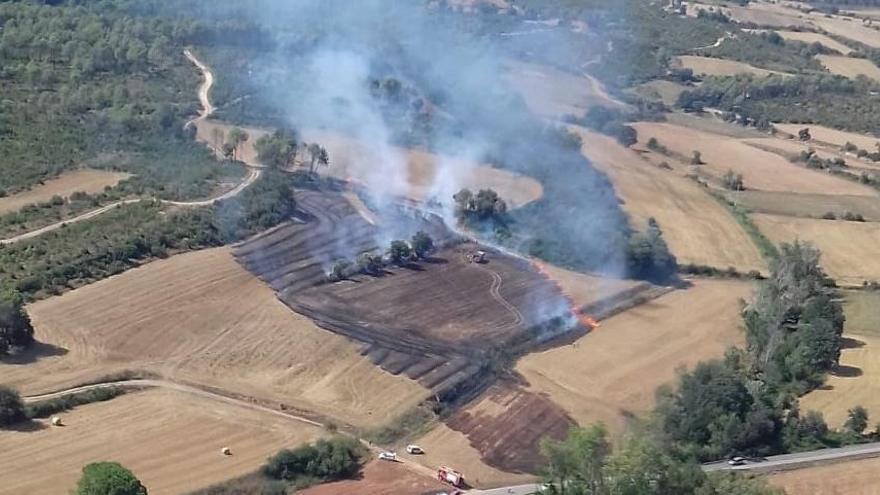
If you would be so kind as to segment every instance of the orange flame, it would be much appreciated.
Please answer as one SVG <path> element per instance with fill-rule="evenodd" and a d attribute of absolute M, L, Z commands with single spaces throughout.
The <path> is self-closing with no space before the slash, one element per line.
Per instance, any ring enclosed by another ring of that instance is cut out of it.
<path fill-rule="evenodd" d="M 567 293 L 564 289 L 550 274 L 542 262 L 535 260 L 531 260 L 532 265 L 536 271 L 543 275 L 555 285 L 567 302 L 569 306 L 571 314 L 578 323 L 584 327 L 587 331 L 591 331 L 601 326 L 594 318 L 589 315 L 584 313 L 575 303 L 571 295 Z"/>

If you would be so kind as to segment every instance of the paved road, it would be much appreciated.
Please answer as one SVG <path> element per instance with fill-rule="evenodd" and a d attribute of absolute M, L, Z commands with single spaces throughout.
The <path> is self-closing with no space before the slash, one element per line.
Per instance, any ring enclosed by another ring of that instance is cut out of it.
<path fill-rule="evenodd" d="M 530 495 L 538 492 L 540 486 L 536 484 L 527 484 L 525 485 L 521 485 L 485 490 L 473 490 L 468 492 L 469 494 L 480 495 Z"/>
<path fill-rule="evenodd" d="M 805 467 L 816 464 L 880 456 L 880 442 L 871 443 L 831 449 L 825 449 L 801 453 L 771 456 L 759 461 L 748 461 L 744 464 L 739 466 L 730 466 L 726 461 L 704 464 L 702 469 L 709 471 L 729 470 L 734 471 L 768 471 L 794 469 Z"/>

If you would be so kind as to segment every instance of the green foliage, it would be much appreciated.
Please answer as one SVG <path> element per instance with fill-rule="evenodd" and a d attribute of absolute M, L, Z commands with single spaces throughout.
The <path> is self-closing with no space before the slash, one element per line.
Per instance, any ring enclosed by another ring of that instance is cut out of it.
<path fill-rule="evenodd" d="M 818 43 L 810 44 L 794 41 L 786 41 L 775 31 L 756 33 L 739 32 L 735 37 L 726 40 L 718 46 L 702 51 L 701 55 L 739 61 L 762 68 L 783 72 L 823 72 L 824 68 L 814 55 L 831 52 Z"/>
<path fill-rule="evenodd" d="M 726 495 L 734 494 L 775 495 L 783 492 L 768 487 L 765 482 L 734 475 L 707 476 L 694 461 L 676 459 L 651 435 L 628 435 L 617 448 L 613 450 L 604 427 L 599 424 L 581 428 L 574 428 L 565 439 L 558 441 L 546 439 L 542 442 L 542 452 L 547 462 L 543 476 L 546 487 L 541 493 L 553 495 Z"/>
<path fill-rule="evenodd" d="M 499 197 L 496 191 L 489 189 L 482 189 L 475 195 L 469 190 L 465 188 L 461 190 L 453 196 L 456 208 L 456 214 L 461 218 L 467 221 L 486 221 L 491 220 L 502 221 L 507 212 L 507 206 L 505 201 Z"/>
<path fill-rule="evenodd" d="M 26 407 L 26 413 L 29 418 L 45 418 L 57 413 L 70 410 L 78 406 L 98 402 L 108 401 L 121 395 L 125 394 L 125 389 L 121 387 L 103 387 L 99 388 L 66 395 L 58 398 L 45 400 L 28 404 Z"/>
<path fill-rule="evenodd" d="M 844 425 L 845 429 L 856 434 L 862 434 L 868 426 L 868 420 L 869 416 L 867 411 L 862 405 L 858 405 L 848 410 L 848 414 L 847 419 Z"/>
<path fill-rule="evenodd" d="M 384 263 L 381 256 L 372 253 L 366 252 L 360 254 L 357 258 L 356 265 L 361 273 L 372 275 L 378 275 L 384 267 Z"/>
<path fill-rule="evenodd" d="M 299 133 L 294 129 L 278 129 L 273 134 L 261 136 L 255 143 L 254 146 L 257 153 L 259 162 L 271 167 L 282 168 L 290 168 L 293 164 L 294 160 L 299 149 Z"/>
<path fill-rule="evenodd" d="M 24 405 L 17 391 L 5 386 L 0 385 L 0 427 L 8 426 L 26 419 Z"/>
<path fill-rule="evenodd" d="M 587 111 L 584 117 L 577 122 L 589 128 L 601 133 L 614 137 L 618 142 L 624 146 L 630 146 L 638 142 L 637 132 L 631 127 L 624 124 L 631 117 L 618 110 L 600 106 L 592 106 Z"/>
<path fill-rule="evenodd" d="M 673 278 L 677 269 L 677 261 L 668 248 L 658 224 L 651 217 L 644 232 L 637 232 L 630 237 L 626 255 L 628 272 L 632 277 L 660 282 L 667 282 Z"/>
<path fill-rule="evenodd" d="M 401 264 L 407 262 L 412 257 L 413 252 L 408 243 L 402 240 L 395 240 L 392 241 L 388 250 L 388 255 L 391 262 L 397 264 Z"/>
<path fill-rule="evenodd" d="M 75 495 L 147 495 L 147 490 L 135 476 L 132 472 L 115 462 L 98 462 L 89 464 L 83 468 L 83 473 L 77 484 Z"/>
<path fill-rule="evenodd" d="M 296 208 L 296 204 L 289 177 L 280 171 L 272 170 L 264 170 L 259 179 L 236 196 L 218 203 L 214 208 L 214 214 L 220 237 L 227 241 L 237 240 L 249 235 L 276 225 L 291 215 Z"/>
<path fill-rule="evenodd" d="M 10 348 L 26 346 L 33 341 L 33 328 L 30 319 L 23 306 L 23 298 L 19 292 L 11 288 L 0 287 L 0 357 L 7 353 Z"/>
<path fill-rule="evenodd" d="M 410 242 L 414 254 L 420 258 L 426 258 L 435 248 L 433 239 L 428 234 L 423 231 L 418 231 L 412 238 Z"/>
<path fill-rule="evenodd" d="M 365 453 L 365 449 L 356 439 L 345 437 L 335 437 L 328 440 L 322 439 L 313 444 L 305 445 L 292 450 L 285 449 L 268 459 L 266 464 L 262 468 L 262 472 L 268 477 L 281 480 L 293 481 L 303 478 L 309 478 L 322 481 L 336 480 L 351 477 L 357 473 L 360 467 L 360 459 Z"/>
<path fill-rule="evenodd" d="M 426 433 L 428 427 L 438 417 L 433 411 L 424 405 L 420 405 L 406 411 L 386 425 L 374 430 L 366 432 L 363 437 L 374 443 L 382 445 L 390 445 L 411 438 L 415 438 L 422 434 Z"/>

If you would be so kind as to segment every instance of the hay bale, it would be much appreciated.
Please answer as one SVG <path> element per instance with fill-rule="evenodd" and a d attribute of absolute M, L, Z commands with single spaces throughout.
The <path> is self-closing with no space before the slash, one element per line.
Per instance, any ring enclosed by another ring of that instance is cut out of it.
<path fill-rule="evenodd" d="M 224 455 L 228 456 L 232 454 L 231 451 L 232 450 L 228 447 L 224 447 L 221 449 L 221 453 Z"/>
<path fill-rule="evenodd" d="M 53 416 L 51 419 L 51 424 L 54 426 L 63 426 L 63 423 L 60 417 L 58 416 Z"/>

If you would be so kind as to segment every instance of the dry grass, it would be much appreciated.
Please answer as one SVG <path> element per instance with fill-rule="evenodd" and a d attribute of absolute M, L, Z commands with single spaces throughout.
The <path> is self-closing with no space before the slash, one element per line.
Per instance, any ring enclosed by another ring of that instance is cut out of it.
<path fill-rule="evenodd" d="M 831 73 L 851 78 L 863 75 L 875 80 L 880 80 L 880 69 L 871 60 L 850 57 L 829 55 L 817 55 L 816 57 Z"/>
<path fill-rule="evenodd" d="M 831 34 L 839 36 L 855 41 L 859 42 L 874 48 L 880 48 L 880 32 L 864 25 L 858 20 L 847 17 L 839 16 L 833 16 L 829 18 L 819 13 L 810 15 L 810 23 L 815 26 Z"/>
<path fill-rule="evenodd" d="M 828 212 L 833 212 L 839 219 L 847 212 L 861 214 L 867 221 L 880 221 L 880 198 L 875 197 L 834 195 L 808 194 L 757 191 L 744 191 L 735 193 L 729 191 L 728 196 L 738 204 L 755 213 L 763 213 L 775 215 L 814 218 L 821 218 Z"/>
<path fill-rule="evenodd" d="M 573 303 L 579 307 L 587 306 L 598 302 L 606 298 L 638 286 L 644 283 L 638 281 L 595 276 L 567 270 L 550 264 L 541 264 L 542 271 L 557 284 L 565 295 L 570 298 Z"/>
<path fill-rule="evenodd" d="M 414 381 L 384 373 L 361 354 L 359 345 L 315 326 L 310 320 L 291 311 L 278 301 L 273 292 L 234 261 L 226 248 L 184 254 L 148 265 L 28 307 L 35 326 L 37 340 L 68 350 L 64 355 L 46 356 L 28 365 L 0 364 L 0 374 L 6 383 L 19 387 L 27 394 L 48 391 L 126 368 L 150 369 L 168 377 L 221 388 L 274 401 L 328 416 L 340 422 L 369 427 L 381 424 L 424 399 L 428 392 Z"/>
<path fill-rule="evenodd" d="M 505 79 L 512 88 L 521 94 L 530 110 L 537 115 L 549 118 L 558 118 L 565 115 L 573 115 L 582 116 L 589 107 L 596 105 L 619 108 L 622 104 L 607 94 L 599 82 L 590 77 L 570 74 L 548 66 L 510 60 L 505 65 Z"/>
<path fill-rule="evenodd" d="M 796 27 L 808 27 L 806 16 L 797 10 L 781 6 L 761 3 L 752 3 L 747 7 L 743 7 L 731 5 L 720 9 L 734 21 L 744 23 L 754 23 L 759 25 L 785 28 Z M 688 7 L 688 15 L 693 16 L 697 15 L 698 10 L 718 9 L 718 5 L 712 5 L 689 2 Z"/>
<path fill-rule="evenodd" d="M 690 87 L 670 81 L 662 80 L 654 80 L 637 86 L 633 89 L 634 93 L 647 98 L 658 99 L 670 107 L 675 105 L 680 94 L 683 92 L 691 89 Z"/>
<path fill-rule="evenodd" d="M 875 196 L 876 192 L 872 188 L 821 172 L 798 166 L 777 154 L 759 149 L 739 140 L 672 124 L 643 122 L 634 124 L 643 143 L 653 136 L 672 151 L 689 158 L 694 150 L 700 151 L 704 165 L 697 166 L 701 172 L 719 178 L 729 170 L 743 175 L 746 188 L 768 191 Z"/>
<path fill-rule="evenodd" d="M 846 419 L 848 410 L 857 405 L 862 405 L 867 409 L 871 418 L 875 419 L 880 417 L 880 293 L 860 291 L 846 293 L 844 307 L 846 318 L 844 333 L 845 341 L 840 360 L 841 370 L 829 376 L 824 386 L 802 397 L 800 403 L 802 410 L 817 410 L 822 412 L 831 427 L 840 427 Z"/>
<path fill-rule="evenodd" d="M 774 127 L 783 132 L 796 136 L 800 130 L 806 127 L 810 130 L 812 141 L 822 143 L 843 147 L 847 142 L 851 142 L 860 148 L 870 151 L 875 151 L 878 142 L 880 144 L 880 138 L 867 135 L 843 131 L 821 126 L 806 124 L 790 124 L 774 123 Z"/>
<path fill-rule="evenodd" d="M 122 396 L 111 401 L 83 406 L 64 414 L 65 427 L 50 427 L 47 422 L 40 422 L 37 431 L 0 431 L 0 477 L 3 481 L 2 493 L 29 494 L 66 493 L 73 489 L 84 465 L 94 461 L 114 460 L 130 468 L 155 495 L 182 493 L 245 474 L 259 467 L 269 455 L 284 447 L 293 447 L 324 435 L 321 429 L 221 402 L 166 390 L 151 390 Z M 234 455 L 224 457 L 219 450 L 228 446 Z"/>
<path fill-rule="evenodd" d="M 837 51 L 846 56 L 854 50 L 828 36 L 823 34 L 805 31 L 789 31 L 781 30 L 776 32 L 785 40 L 798 41 L 810 44 L 815 43 L 819 43 L 827 48 Z"/>
<path fill-rule="evenodd" d="M 439 423 L 426 435 L 414 442 L 425 449 L 425 455 L 411 456 L 410 459 L 428 468 L 435 469 L 441 465 L 448 465 L 454 469 L 460 470 L 468 483 L 479 488 L 522 484 L 530 481 L 534 478 L 528 475 L 507 473 L 487 465 L 482 459 L 480 452 L 470 445 L 467 437 L 462 433 L 451 429 L 443 423 Z"/>
<path fill-rule="evenodd" d="M 517 363 L 516 368 L 528 381 L 533 391 L 547 394 L 582 425 L 601 420 L 616 434 L 622 433 L 628 414 L 646 412 L 653 406 L 656 387 L 674 381 L 676 367 L 695 365 L 699 361 L 720 357 L 728 346 L 741 344 L 743 340 L 739 310 L 739 299 L 748 296 L 752 284 L 745 282 L 709 280 L 697 280 L 691 288 L 674 292 L 603 321 L 602 326 L 570 345 L 526 356 Z"/>
<path fill-rule="evenodd" d="M 880 495 L 880 458 L 866 459 L 832 464 L 771 474 L 767 478 L 771 484 L 785 489 L 787 494 L 796 495 L 804 494 L 815 495 Z"/>
<path fill-rule="evenodd" d="M 106 186 L 114 186 L 131 175 L 126 173 L 91 169 L 80 169 L 66 172 L 26 191 L 11 195 L 0 199 L 0 214 L 16 211 L 27 205 L 48 201 L 54 196 L 68 197 L 75 192 L 83 192 L 91 194 L 102 192 Z"/>
<path fill-rule="evenodd" d="M 797 239 L 815 244 L 822 253 L 821 264 L 828 274 L 840 284 L 847 285 L 861 285 L 864 280 L 880 280 L 880 261 L 875 254 L 876 247 L 880 241 L 880 224 L 873 223 L 782 217 L 773 215 L 757 214 L 752 216 L 759 229 L 774 243 L 791 242 Z"/>
<path fill-rule="evenodd" d="M 582 151 L 596 167 L 609 175 L 619 198 L 623 199 L 623 208 L 635 221 L 635 225 L 641 226 L 650 217 L 654 217 L 658 222 L 670 247 L 680 262 L 701 264 L 724 268 L 732 266 L 744 271 L 766 269 L 758 250 L 732 216 L 697 184 L 671 171 L 661 169 L 645 161 L 636 153 L 621 146 L 611 138 L 579 128 L 571 127 L 583 140 Z"/>
<path fill-rule="evenodd" d="M 780 74 L 779 72 L 758 68 L 745 63 L 729 60 L 717 58 L 697 56 L 685 55 L 676 58 L 681 67 L 693 70 L 695 74 L 713 75 L 720 76 L 731 76 L 744 73 L 753 74 L 760 76 L 764 76 L 774 74 Z"/>

